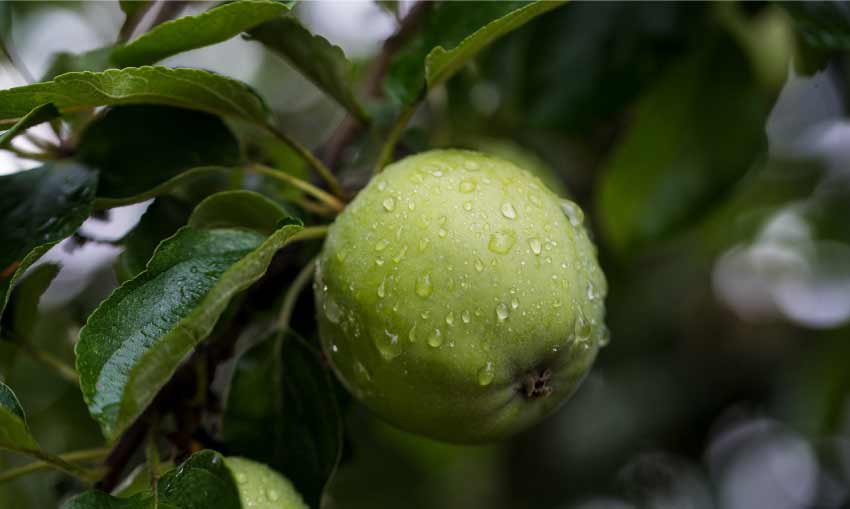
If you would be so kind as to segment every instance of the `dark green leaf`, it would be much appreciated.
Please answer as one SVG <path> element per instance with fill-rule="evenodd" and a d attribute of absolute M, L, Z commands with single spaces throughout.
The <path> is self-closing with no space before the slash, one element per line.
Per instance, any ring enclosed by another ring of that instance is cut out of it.
<path fill-rule="evenodd" d="M 38 317 L 38 304 L 40 299 L 60 270 L 60 265 L 51 263 L 45 263 L 34 268 L 16 285 L 10 297 L 8 309 L 3 318 L 3 328 L 12 329 L 19 337 L 29 337 Z"/>
<path fill-rule="evenodd" d="M 749 168 L 766 147 L 764 125 L 774 98 L 760 87 L 746 60 L 730 42 L 713 41 L 697 54 L 688 56 L 663 77 L 639 104 L 629 131 L 604 169 L 600 194 L 600 216 L 603 228 L 612 247 L 621 252 L 669 235 L 685 227 L 722 193 L 726 192 Z"/>
<path fill-rule="evenodd" d="M 352 67 L 341 48 L 332 44 L 322 37 L 311 33 L 294 16 L 285 16 L 264 23 L 248 31 L 251 37 L 285 58 L 317 86 L 359 119 L 365 119 L 367 115 L 353 94 L 351 86 Z"/>
<path fill-rule="evenodd" d="M 79 164 L 68 162 L 52 162 L 38 168 L 0 177 L 0 189 L 4 190 L 0 198 L 0 245 L 4 246 L 0 254 L 0 316 L 8 300 L 9 291 L 19 276 L 33 263 L 55 244 L 74 233 L 90 214 L 97 182 L 96 173 Z"/>
<path fill-rule="evenodd" d="M 15 137 L 31 127 L 58 117 L 60 112 L 51 104 L 43 104 L 33 109 L 8 129 L 0 135 L 0 147 L 4 146 L 8 143 Z"/>
<path fill-rule="evenodd" d="M 118 498 L 101 491 L 96 491 L 92 490 L 83 493 L 67 501 L 62 507 L 62 509 L 170 509 L 175 507 L 161 504 L 155 505 L 153 497 L 147 494 L 141 494 L 128 498 Z"/>
<path fill-rule="evenodd" d="M 83 393 L 92 415 L 100 423 L 106 437 L 112 441 L 137 418 L 193 348 L 209 334 L 230 300 L 263 275 L 272 257 L 302 227 L 288 223 L 268 236 L 247 229 L 223 228 L 205 229 L 187 226 L 159 246 L 143 272 L 120 287 L 96 309 L 81 332 L 76 352 Z M 265 203 L 265 199 L 256 194 L 246 193 L 243 199 Z M 278 222 L 283 220 L 283 212 L 278 209 Z"/>
<path fill-rule="evenodd" d="M 216 452 L 207 450 L 195 453 L 176 469 L 164 475 L 158 485 L 159 498 L 163 503 L 170 504 L 181 509 L 207 509 L 211 507 L 223 509 L 238 509 L 242 507 L 235 481 L 222 456 Z"/>
<path fill-rule="evenodd" d="M 39 446 L 27 427 L 25 414 L 14 392 L 6 385 L 0 382 L 0 449 L 8 449 L 23 452 L 38 450 Z"/>
<path fill-rule="evenodd" d="M 156 199 L 145 212 L 136 226 L 120 242 L 125 248 L 116 261 L 116 269 L 119 281 L 123 282 L 135 276 L 143 271 L 148 261 L 161 241 L 171 236 L 181 227 L 186 224 L 191 213 L 191 207 L 182 201 L 166 196 L 161 196 Z"/>
<path fill-rule="evenodd" d="M 287 336 L 283 343 L 282 351 L 277 352 L 279 337 L 268 338 L 245 354 L 237 363 L 227 401 L 223 427 L 224 442 L 242 455 L 268 464 L 289 478 L 311 507 L 318 507 L 325 487 L 330 480 L 338 464 L 341 447 L 342 428 L 330 376 L 318 353 L 296 336 Z M 261 436 L 256 433 L 258 429 L 266 430 Z"/>
<path fill-rule="evenodd" d="M 98 491 L 88 491 L 76 497 L 65 504 L 62 509 L 242 509 L 237 486 L 222 456 L 214 451 L 204 450 L 194 454 L 179 466 L 163 475 L 157 485 L 158 500 L 147 490 L 127 498 L 120 498 Z"/>
<path fill-rule="evenodd" d="M 827 50 L 850 50 L 850 10 L 845 2 L 835 1 L 807 1 L 805 2 L 784 2 L 780 3 L 792 16 L 796 28 L 801 34 L 806 44 L 813 48 Z"/>
<path fill-rule="evenodd" d="M 152 0 L 119 0 L 119 5 L 121 9 L 125 14 L 128 18 L 134 16 L 147 9 L 152 4 Z"/>
<path fill-rule="evenodd" d="M 501 43 L 483 59 L 483 72 L 486 79 L 499 88 L 503 104 L 523 125 L 563 129 L 581 136 L 587 136 L 592 127 L 608 121 L 641 96 L 644 89 L 652 84 L 676 58 L 686 53 L 696 33 L 703 37 L 710 28 L 705 22 L 710 19 L 703 4 L 668 2 L 576 2 L 539 19 L 532 30 L 526 30 L 511 36 L 512 40 Z"/>
<path fill-rule="evenodd" d="M 439 46 L 431 50 L 427 56 L 425 64 L 426 80 L 429 89 L 433 89 L 445 81 L 460 69 L 481 50 L 499 38 L 520 27 L 536 17 L 562 5 L 565 1 L 548 0 L 529 3 L 483 26 L 463 40 L 456 46 L 449 49 Z"/>
<path fill-rule="evenodd" d="M 260 124 L 266 123 L 268 112 L 260 97 L 243 83 L 206 71 L 194 69 L 173 69 L 162 67 L 141 67 L 99 72 L 77 72 L 64 74 L 50 81 L 0 91 L 0 122 L 22 117 L 34 108 L 45 103 L 53 103 L 62 114 L 100 106 L 131 104 L 161 104 L 208 112 L 217 115 L 237 117 Z"/>
<path fill-rule="evenodd" d="M 218 117 L 202 112 L 157 105 L 131 105 L 115 107 L 93 122 L 84 132 L 79 144 L 77 158 L 100 171 L 97 207 L 116 206 L 145 200 L 195 175 L 224 170 L 216 167 L 236 165 L 240 157 L 238 141 Z"/>
<path fill-rule="evenodd" d="M 262 0 L 241 0 L 216 7 L 196 16 L 187 16 L 163 23 L 126 45 L 115 49 L 111 56 L 112 62 L 119 67 L 125 67 L 152 64 L 179 53 L 225 41 L 263 22 L 282 15 L 289 11 L 289 7 L 281 2 Z"/>
<path fill-rule="evenodd" d="M 385 85 L 389 96 L 402 104 L 412 104 L 421 98 L 427 84 L 429 89 L 438 86 L 464 65 L 480 51 L 499 38 L 521 26 L 535 17 L 561 5 L 564 2 L 546 1 L 531 2 L 515 1 L 499 2 L 444 2 L 435 7 L 428 19 L 422 33 L 397 55 L 392 64 Z"/>

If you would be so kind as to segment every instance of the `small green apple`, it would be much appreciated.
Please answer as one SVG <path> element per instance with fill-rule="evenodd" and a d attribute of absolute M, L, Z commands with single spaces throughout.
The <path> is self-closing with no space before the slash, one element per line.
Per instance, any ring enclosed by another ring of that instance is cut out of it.
<path fill-rule="evenodd" d="M 244 508 L 261 509 L 309 509 L 290 481 L 274 470 L 261 463 L 239 457 L 225 457 L 225 463 L 235 479 L 241 503 Z"/>
<path fill-rule="evenodd" d="M 606 282 L 596 260 L 596 251 L 582 225 L 583 213 L 574 203 L 558 198 L 533 175 L 506 161 L 471 151 L 439 150 L 412 156 L 387 167 L 352 202 L 331 227 L 317 266 L 315 291 L 322 347 L 343 384 L 371 410 L 399 428 L 451 442 L 472 443 L 498 440 L 530 426 L 554 410 L 573 393 L 593 362 L 599 346 L 607 341 L 607 330 L 603 323 Z"/>

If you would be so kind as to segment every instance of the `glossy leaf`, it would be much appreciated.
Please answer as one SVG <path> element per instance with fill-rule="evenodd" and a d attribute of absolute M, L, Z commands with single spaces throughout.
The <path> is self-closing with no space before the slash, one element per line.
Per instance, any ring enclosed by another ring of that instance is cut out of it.
<path fill-rule="evenodd" d="M 0 382 L 0 449 L 6 449 L 23 452 L 38 450 L 39 446 L 27 427 L 25 414 L 14 392 L 6 385 Z"/>
<path fill-rule="evenodd" d="M 271 466 L 289 478 L 311 507 L 318 507 L 325 487 L 333 475 L 338 463 L 342 445 L 342 426 L 329 373 L 318 353 L 298 337 L 288 336 L 284 341 L 281 351 L 277 351 L 279 338 L 275 336 L 265 340 L 247 352 L 237 363 L 227 400 L 223 426 L 223 439 L 226 444 L 243 455 Z M 257 429 L 267 430 L 258 437 Z"/>
<path fill-rule="evenodd" d="M 154 104 L 167 105 L 202 111 L 216 115 L 236 117 L 261 124 L 266 122 L 268 111 L 259 96 L 241 82 L 207 71 L 186 68 L 174 69 L 154 66 L 92 72 L 75 72 L 63 74 L 53 80 L 0 91 L 0 121 L 20 118 L 39 105 L 52 102 L 63 114 L 95 107 L 128 104 Z"/>
<path fill-rule="evenodd" d="M 341 48 L 332 44 L 324 38 L 311 32 L 301 24 L 299 20 L 292 16 L 285 16 L 264 23 L 248 31 L 250 38 L 256 40 L 286 59 L 318 87 L 358 118 L 365 119 L 367 115 L 355 97 L 351 87 L 352 77 L 352 66 Z"/>
<path fill-rule="evenodd" d="M 0 254 L 0 316 L 7 303 L 10 289 L 21 274 L 55 244 L 74 233 L 90 214 L 97 183 L 96 173 L 78 163 L 64 162 L 52 162 L 38 168 L 0 177 L 0 189 L 4 190 L 0 196 L 0 245 L 4 246 Z"/>
<path fill-rule="evenodd" d="M 112 441 L 137 418 L 186 357 L 211 331 L 230 300 L 263 275 L 273 256 L 302 226 L 285 224 L 269 236 L 244 228 L 197 228 L 189 225 L 159 245 L 144 272 L 120 287 L 93 312 L 81 332 L 76 351 L 82 390 L 92 416 L 99 422 L 106 437 Z M 256 194 L 246 193 L 245 200 L 265 200 Z M 283 222 L 285 214 L 279 209 L 277 222 Z"/>
<path fill-rule="evenodd" d="M 0 147 L 2 147 L 11 141 L 13 138 L 22 133 L 27 129 L 34 126 L 58 117 L 60 112 L 51 104 L 44 104 L 38 106 L 33 109 L 8 129 L 0 135 Z"/>
<path fill-rule="evenodd" d="M 703 212 L 709 203 L 740 179 L 766 147 L 764 125 L 774 98 L 760 87 L 743 55 L 727 41 L 714 41 L 698 54 L 687 56 L 656 84 L 640 102 L 628 133 L 604 169 L 599 202 L 602 226 L 612 247 L 622 253 L 650 241 L 660 239 L 686 227 Z"/>
<path fill-rule="evenodd" d="M 126 67 L 152 64 L 176 54 L 225 41 L 263 22 L 282 15 L 289 11 L 289 7 L 281 2 L 266 0 L 241 0 L 216 7 L 196 16 L 186 16 L 163 23 L 128 44 L 117 48 L 112 52 L 111 59 L 114 64 L 120 67 Z"/>
<path fill-rule="evenodd" d="M 181 509 L 205 509 L 212 507 L 223 509 L 238 509 L 242 507 L 235 481 L 222 456 L 217 452 L 206 450 L 194 454 L 177 468 L 166 474 L 160 480 L 158 486 L 159 498 L 161 502 L 172 505 Z"/>
<path fill-rule="evenodd" d="M 98 491 L 88 491 L 76 497 L 65 504 L 62 509 L 206 509 L 210 508 L 223 509 L 243 509 L 240 500 L 236 483 L 222 456 L 215 451 L 203 450 L 194 454 L 176 468 L 164 474 L 157 484 L 157 498 L 155 499 L 149 489 L 128 498 L 120 498 Z"/>
<path fill-rule="evenodd" d="M 142 201 L 196 175 L 225 170 L 219 167 L 236 165 L 240 158 L 238 141 L 218 117 L 203 112 L 156 105 L 131 105 L 115 107 L 93 122 L 83 134 L 79 144 L 77 158 L 100 171 L 97 207 L 115 206 Z"/>

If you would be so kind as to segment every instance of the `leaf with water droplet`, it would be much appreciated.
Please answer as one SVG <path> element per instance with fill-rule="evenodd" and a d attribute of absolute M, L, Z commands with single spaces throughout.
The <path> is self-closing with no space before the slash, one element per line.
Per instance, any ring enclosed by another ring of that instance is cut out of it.
<path fill-rule="evenodd" d="M 0 316 L 7 304 L 10 290 L 19 277 L 48 250 L 60 241 L 74 233 L 91 213 L 97 182 L 97 173 L 82 164 L 69 162 L 51 162 L 37 168 L 0 177 L 0 247 Z"/>
<path fill-rule="evenodd" d="M 84 398 L 92 415 L 100 424 L 106 437 L 114 441 L 144 410 L 196 345 L 209 334 L 230 300 L 263 275 L 272 257 L 302 226 L 287 225 L 268 236 L 249 229 L 185 227 L 158 247 L 145 271 L 116 289 L 89 317 L 76 346 L 77 369 Z M 244 200 L 266 200 L 261 195 L 242 193 Z M 286 215 L 279 209 L 280 218 Z"/>

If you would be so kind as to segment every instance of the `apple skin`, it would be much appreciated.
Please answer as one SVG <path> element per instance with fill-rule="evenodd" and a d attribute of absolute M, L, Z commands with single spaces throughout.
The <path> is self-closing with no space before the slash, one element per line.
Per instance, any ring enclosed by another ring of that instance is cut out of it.
<path fill-rule="evenodd" d="M 607 342 L 604 314 L 605 279 L 596 259 L 596 251 L 581 223 L 582 213 L 574 203 L 558 198 L 533 175 L 506 161 L 469 150 L 436 150 L 408 157 L 387 167 L 362 190 L 331 227 L 316 268 L 315 291 L 320 338 L 324 352 L 342 383 L 366 406 L 389 423 L 405 430 L 454 443 L 481 443 L 499 440 L 528 428 L 559 407 L 574 392 L 591 366 L 599 347 Z"/>
<path fill-rule="evenodd" d="M 290 481 L 274 470 L 264 464 L 240 457 L 225 457 L 225 464 L 231 472 L 236 483 L 240 498 L 243 507 L 255 509 L 309 509 Z"/>

